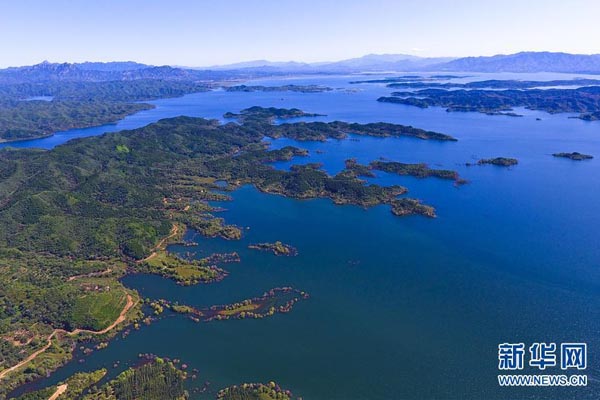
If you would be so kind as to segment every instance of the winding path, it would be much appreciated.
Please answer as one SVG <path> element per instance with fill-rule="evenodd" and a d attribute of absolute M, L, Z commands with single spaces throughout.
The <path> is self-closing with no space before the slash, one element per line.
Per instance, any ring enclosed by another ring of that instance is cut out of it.
<path fill-rule="evenodd" d="M 148 261 L 153 258 L 157 255 L 156 250 L 157 250 L 163 247 L 166 241 L 177 235 L 179 231 L 179 228 L 177 224 L 173 224 L 173 226 L 169 235 L 160 240 L 158 244 L 154 247 L 152 253 L 147 257 L 143 259 L 137 261 L 138 264 L 144 262 Z"/>
<path fill-rule="evenodd" d="M 87 333 L 95 335 L 101 335 L 106 333 L 113 329 L 119 324 L 125 321 L 127 313 L 135 304 L 131 295 L 127 293 L 127 303 L 117 319 L 111 325 L 104 329 L 99 331 L 96 331 L 78 328 L 72 331 L 67 331 L 63 329 L 56 329 L 48 336 L 46 345 L 33 353 L 21 362 L 0 372 L 0 380 L 11 372 L 29 363 L 47 350 L 52 344 L 52 339 L 59 333 L 70 336 L 74 336 L 83 333 Z M 136 262 L 140 263 L 149 260 L 156 256 L 156 250 L 164 246 L 165 242 L 175 236 L 179 233 L 179 226 L 174 223 L 170 234 L 162 239 L 154 248 L 152 253 L 147 257 Z M 54 399 L 63 393 L 57 391 L 50 399 Z M 68 279 L 70 281 L 84 276 L 75 276 Z M 110 269 L 102 272 L 105 273 L 110 273 Z M 66 384 L 65 386 L 64 390 L 66 390 Z"/>
<path fill-rule="evenodd" d="M 59 385 L 56 390 L 55 393 L 50 396 L 48 400 L 55 400 L 67 390 L 68 386 L 67 384 L 61 384 L 63 385 Z"/>
<path fill-rule="evenodd" d="M 97 272 L 93 272 L 88 274 L 84 274 L 72 276 L 67 279 L 67 282 L 73 281 L 78 279 L 92 277 L 96 277 L 106 275 L 111 273 L 112 269 L 110 268 L 105 269 L 107 270 Z"/>
<path fill-rule="evenodd" d="M 48 336 L 46 345 L 40 349 L 31 354 L 27 358 L 15 365 L 0 372 L 0 379 L 4 378 L 7 374 L 27 364 L 51 347 L 53 338 L 58 334 L 64 334 L 70 336 L 74 336 L 83 333 L 87 333 L 95 335 L 101 335 L 106 333 L 115 328 L 119 324 L 125 321 L 126 315 L 131 308 L 135 306 L 136 302 L 134 302 L 131 295 L 127 293 L 127 303 L 117 319 L 109 326 L 99 331 L 96 331 L 78 328 L 72 331 L 67 331 L 63 329 L 56 329 Z"/>

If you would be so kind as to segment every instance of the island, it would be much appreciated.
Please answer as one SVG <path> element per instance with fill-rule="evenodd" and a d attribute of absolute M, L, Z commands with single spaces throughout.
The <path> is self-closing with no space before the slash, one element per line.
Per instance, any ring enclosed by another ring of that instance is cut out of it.
<path fill-rule="evenodd" d="M 553 156 L 556 157 L 562 158 L 566 158 L 577 161 L 588 160 L 593 159 L 592 155 L 583 154 L 578 152 L 572 152 L 570 153 L 566 152 L 562 152 L 560 153 L 554 153 Z"/>
<path fill-rule="evenodd" d="M 533 81 L 511 80 L 490 80 L 476 81 L 464 83 L 452 82 L 442 83 L 431 80 L 394 81 L 386 86 L 393 88 L 444 88 L 448 89 L 452 88 L 485 89 L 526 89 L 544 87 L 577 86 L 600 86 L 600 79 L 593 79 L 579 78 L 577 79 L 554 80 L 546 81 Z"/>
<path fill-rule="evenodd" d="M 496 157 L 494 158 L 484 159 L 480 159 L 477 163 L 477 165 L 484 165 L 489 164 L 499 166 L 508 167 L 513 166 L 518 164 L 518 160 L 514 158 L 500 157 Z M 466 164 L 469 165 L 471 164 Z"/>
<path fill-rule="evenodd" d="M 328 139 L 345 139 L 350 134 L 378 137 L 411 137 L 426 140 L 451 141 L 457 141 L 457 139 L 449 135 L 432 131 L 428 131 L 410 126 L 382 122 L 362 124 L 337 121 L 329 122 L 302 122 L 274 125 L 273 121 L 277 119 L 287 119 L 301 117 L 313 117 L 320 116 L 320 114 L 308 113 L 298 109 L 266 108 L 255 106 L 243 110 L 237 114 L 229 112 L 224 115 L 225 118 L 236 118 L 247 127 L 261 130 L 266 137 L 276 138 L 285 137 L 300 141 L 324 141 Z"/>
<path fill-rule="evenodd" d="M 265 243 L 251 244 L 247 247 L 250 249 L 254 249 L 262 251 L 269 251 L 278 256 L 296 256 L 298 253 L 297 249 L 289 245 L 283 243 L 279 241 L 272 243 Z"/>
<path fill-rule="evenodd" d="M 254 92 L 258 91 L 267 92 L 284 92 L 289 91 L 289 92 L 312 93 L 319 93 L 328 91 L 332 91 L 333 89 L 329 87 L 317 85 L 298 85 L 290 84 L 292 85 L 274 86 L 252 85 L 242 85 L 225 87 L 224 90 L 230 92 Z"/>
<path fill-rule="evenodd" d="M 391 210 L 394 215 L 399 216 L 416 215 L 420 215 L 425 216 L 431 218 L 435 218 L 436 216 L 434 208 L 430 206 L 422 204 L 419 200 L 415 199 L 407 198 L 401 198 L 393 201 Z"/>
<path fill-rule="evenodd" d="M 465 90 L 426 89 L 414 91 L 393 92 L 391 96 L 382 96 L 377 100 L 381 102 L 409 105 L 424 108 L 432 106 L 443 107 L 448 111 L 471 112 L 478 112 L 490 114 L 513 112 L 513 107 L 524 107 L 528 109 L 544 111 L 550 113 L 580 113 L 579 118 L 593 120 L 593 114 L 600 109 L 600 86 L 589 86 L 575 89 L 530 89 L 488 90 L 475 89 Z"/>
<path fill-rule="evenodd" d="M 404 176 L 412 176 L 418 178 L 424 178 L 433 177 L 450 180 L 454 181 L 456 185 L 461 185 L 468 182 L 461 178 L 457 171 L 438 169 L 431 169 L 426 163 L 418 163 L 414 164 L 391 161 L 383 161 L 381 160 L 373 161 L 368 165 L 364 165 L 357 162 L 356 159 L 350 159 L 345 161 L 345 169 L 341 173 L 352 177 L 376 177 L 372 170 L 377 170 Z"/>
<path fill-rule="evenodd" d="M 272 316 L 278 313 L 286 313 L 290 312 L 296 303 L 309 298 L 309 294 L 303 291 L 289 287 L 278 287 L 265 292 L 262 296 L 244 300 L 236 303 L 223 305 L 216 305 L 206 308 L 200 309 L 186 305 L 176 304 L 163 299 L 151 303 L 152 308 L 156 310 L 155 314 L 160 314 L 165 308 L 177 313 L 186 314 L 196 322 L 208 322 L 216 320 L 243 319 L 248 318 L 259 319 Z"/>
<path fill-rule="evenodd" d="M 223 118 L 232 119 L 236 119 L 246 124 L 250 122 L 272 124 L 275 120 L 279 119 L 283 120 L 288 119 L 304 117 L 312 117 L 323 116 L 322 114 L 310 113 L 304 111 L 296 108 L 288 109 L 272 107 L 265 108 L 258 106 L 254 106 L 242 110 L 238 113 L 229 112 L 224 114 Z"/>
<path fill-rule="evenodd" d="M 442 179 L 452 180 L 459 185 L 467 183 L 467 181 L 461 178 L 457 171 L 438 169 L 431 169 L 427 164 L 423 163 L 412 164 L 389 161 L 374 161 L 370 163 L 370 167 L 373 169 L 400 175 L 408 175 L 419 178 L 436 177 Z"/>

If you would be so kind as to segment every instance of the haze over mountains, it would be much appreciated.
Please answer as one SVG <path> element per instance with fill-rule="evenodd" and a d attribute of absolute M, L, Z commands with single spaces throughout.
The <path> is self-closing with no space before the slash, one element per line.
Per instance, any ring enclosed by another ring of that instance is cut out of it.
<path fill-rule="evenodd" d="M 523 52 L 509 55 L 497 55 L 489 57 L 441 58 L 424 58 L 415 56 L 398 54 L 372 54 L 357 58 L 333 62 L 308 63 L 296 62 L 271 62 L 264 60 L 245 62 L 226 65 L 197 68 L 146 65 L 130 61 L 122 62 L 49 63 L 45 62 L 31 66 L 13 67 L 0 70 L 0 83 L 8 84 L 28 82 L 77 81 L 97 82 L 119 80 L 168 80 L 191 81 L 213 80 L 227 78 L 248 78 L 276 74 L 291 74 L 381 72 L 417 72 L 422 71 L 475 72 L 551 72 L 600 74 L 600 55 L 582 55 L 563 53 L 541 52 Z"/>

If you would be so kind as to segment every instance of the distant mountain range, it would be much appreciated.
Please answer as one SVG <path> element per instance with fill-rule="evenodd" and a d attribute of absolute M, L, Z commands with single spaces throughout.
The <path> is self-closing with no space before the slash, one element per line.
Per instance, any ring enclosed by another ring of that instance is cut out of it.
<path fill-rule="evenodd" d="M 440 71 L 488 72 L 552 72 L 575 73 L 600 73 L 600 54 L 590 55 L 584 55 L 563 53 L 541 52 L 521 52 L 516 54 L 506 55 L 497 55 L 489 57 L 469 57 L 456 59 L 448 62 L 432 65 L 431 67 Z"/>
<path fill-rule="evenodd" d="M 388 71 L 393 72 L 445 71 L 454 72 L 552 72 L 600 74 L 600 55 L 581 55 L 562 53 L 540 52 L 523 52 L 515 54 L 485 57 L 445 58 L 426 58 L 400 54 L 372 54 L 357 58 L 333 62 L 308 63 L 296 62 L 273 62 L 261 60 L 225 65 L 197 68 L 146 65 L 130 61 L 121 62 L 50 63 L 46 61 L 32 66 L 13 67 L 0 70 L 0 83 L 47 82 L 66 81 L 96 82 L 122 80 L 157 80 L 202 81 L 236 78 L 240 79 L 272 75 L 293 74 L 380 72 Z"/>
<path fill-rule="evenodd" d="M 150 80 L 167 80 L 194 81 L 214 78 L 206 76 L 198 71 L 167 66 L 152 66 L 131 62 L 111 62 L 107 63 L 91 62 L 78 64 L 64 63 L 50 63 L 46 61 L 32 66 L 14 67 L 0 70 L 0 83 L 47 82 L 67 81 L 78 82 L 94 82 L 143 79 Z"/>
<path fill-rule="evenodd" d="M 370 54 L 361 57 L 332 62 L 303 63 L 301 62 L 272 62 L 265 60 L 260 60 L 224 65 L 207 67 L 201 69 L 222 70 L 255 69 L 285 70 L 289 71 L 311 73 L 317 72 L 340 73 L 365 72 L 376 71 L 400 71 L 421 69 L 424 67 L 453 60 L 453 58 L 424 58 L 410 55 L 398 54 Z"/>
<path fill-rule="evenodd" d="M 299 72 L 309 73 L 314 72 L 343 73 L 364 72 L 397 71 L 413 72 L 426 71 L 477 72 L 551 72 L 600 74 L 600 55 L 582 55 L 563 53 L 541 52 L 522 52 L 517 54 L 480 57 L 450 58 L 427 58 L 401 54 L 372 54 L 361 57 L 334 62 L 308 63 L 290 62 L 271 62 L 262 60 L 212 67 L 208 68 L 221 70 L 238 69 L 244 69 Z"/>

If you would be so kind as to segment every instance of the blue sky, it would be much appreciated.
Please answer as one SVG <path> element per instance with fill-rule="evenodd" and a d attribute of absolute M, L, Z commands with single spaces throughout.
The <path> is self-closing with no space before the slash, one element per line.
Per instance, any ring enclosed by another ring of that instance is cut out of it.
<path fill-rule="evenodd" d="M 160 65 L 164 64 L 202 66 L 258 59 L 313 61 L 337 60 L 372 53 L 404 53 L 425 56 L 452 56 L 489 55 L 530 50 L 562 51 L 576 53 L 600 53 L 600 0 L 506 0 L 502 1 L 472 0 L 350 0 L 346 1 L 234 0 L 168 0 L 105 0 L 101 1 L 31 0 L 3 0 L 0 4 L 0 67 L 32 64 L 45 60 L 60 62 L 131 60 Z"/>

